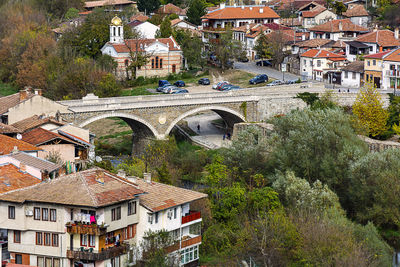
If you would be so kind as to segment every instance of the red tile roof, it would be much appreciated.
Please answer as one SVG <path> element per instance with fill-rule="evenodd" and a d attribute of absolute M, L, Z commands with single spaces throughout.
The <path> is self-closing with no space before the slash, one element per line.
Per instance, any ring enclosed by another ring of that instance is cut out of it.
<path fill-rule="evenodd" d="M 391 50 L 391 52 L 387 54 L 388 55 L 384 57 L 385 62 L 386 61 L 391 61 L 400 62 L 400 48 L 396 48 L 398 49 Z"/>
<path fill-rule="evenodd" d="M 68 143 L 70 144 L 79 145 L 81 145 L 77 143 L 68 138 L 64 137 L 61 135 L 47 130 L 39 127 L 22 134 L 22 141 L 24 141 L 33 145 L 39 146 L 40 145 L 44 145 L 50 143 L 63 141 Z"/>
<path fill-rule="evenodd" d="M 358 25 L 352 23 L 350 19 L 342 19 L 338 20 L 332 20 L 320 25 L 318 25 L 309 29 L 310 31 L 331 32 L 329 33 L 340 32 L 368 32 L 368 29 Z"/>
<path fill-rule="evenodd" d="M 84 2 L 84 7 L 87 8 L 91 8 L 108 6 L 119 5 L 126 5 L 135 4 L 135 2 L 128 0 L 102 0 L 98 1 L 92 1 Z"/>
<path fill-rule="evenodd" d="M 0 194 L 3 193 L 14 190 L 30 186 L 37 184 L 41 182 L 41 180 L 25 172 L 23 172 L 17 167 L 10 163 L 5 164 L 0 164 Z"/>
<path fill-rule="evenodd" d="M 36 185 L 5 193 L 0 195 L 0 200 L 16 202 L 22 203 L 27 201 L 32 202 L 52 203 L 64 205 L 75 206 L 93 207 L 95 208 L 108 206 L 128 200 L 134 199 L 139 195 L 145 193 L 137 185 L 125 179 L 99 168 L 93 168 L 87 170 L 60 177 L 45 183 L 41 183 Z"/>
<path fill-rule="evenodd" d="M 131 22 L 134 21 L 139 21 L 144 22 L 148 20 L 149 18 L 149 17 L 141 13 L 138 13 L 138 14 L 131 16 L 130 20 Z"/>
<path fill-rule="evenodd" d="M 118 53 L 128 53 L 131 51 L 136 51 L 136 49 L 140 51 L 144 51 L 145 46 L 148 46 L 152 44 L 157 41 L 169 46 L 169 50 L 172 51 L 179 51 L 181 50 L 179 46 L 172 36 L 169 38 L 147 39 L 127 39 L 124 44 L 118 44 L 110 43 Z"/>
<path fill-rule="evenodd" d="M 343 55 L 340 55 L 326 50 L 320 49 L 310 49 L 302 54 L 301 57 L 318 58 L 327 58 L 331 60 L 345 60 L 345 56 L 344 58 Z"/>
<path fill-rule="evenodd" d="M 319 5 L 317 6 L 311 10 L 309 11 L 303 11 L 301 12 L 301 16 L 305 18 L 312 18 L 325 11 L 326 10 L 328 9 L 322 6 Z"/>
<path fill-rule="evenodd" d="M 22 132 L 25 132 L 43 125 L 49 123 L 55 124 L 59 126 L 65 125 L 65 123 L 60 121 L 58 121 L 53 117 L 46 117 L 35 115 L 32 116 L 14 123 L 12 126 L 18 129 Z"/>
<path fill-rule="evenodd" d="M 14 127 L 10 125 L 4 124 L 0 122 L 0 134 L 9 134 L 20 133 L 21 131 L 15 127 Z"/>
<path fill-rule="evenodd" d="M 362 35 L 357 38 L 356 41 L 367 43 L 375 43 L 382 47 L 391 47 L 398 46 L 400 45 L 400 41 L 394 37 L 394 32 L 393 32 L 389 30 L 377 30 Z"/>
<path fill-rule="evenodd" d="M 356 17 L 365 16 L 369 16 L 368 12 L 367 11 L 364 7 L 364 5 L 353 5 L 350 9 L 346 9 L 348 10 L 342 14 L 343 16 L 348 17 Z"/>
<path fill-rule="evenodd" d="M 244 7 L 227 7 L 213 11 L 207 14 L 202 17 L 204 19 L 250 19 L 254 18 L 255 19 L 279 18 L 279 15 L 277 13 L 267 6 L 256 6 L 252 7 L 246 6 Z M 259 11 L 262 10 L 262 12 Z"/>
<path fill-rule="evenodd" d="M 26 93 L 26 97 L 24 100 L 21 96 L 21 94 L 24 92 L 19 92 L 8 96 L 0 97 L 0 114 L 6 113 L 9 109 L 28 99 L 32 98 L 35 95 L 29 91 L 29 92 Z"/>
<path fill-rule="evenodd" d="M 17 147 L 18 151 L 23 151 L 27 152 L 38 151 L 42 149 L 23 141 L 7 136 L 0 134 L 0 155 L 10 154 L 14 149 L 14 147 Z"/>
<path fill-rule="evenodd" d="M 370 58 L 381 59 L 387 54 L 392 51 L 390 50 L 389 50 L 382 52 L 373 54 L 365 55 L 364 58 Z"/>
<path fill-rule="evenodd" d="M 331 42 L 331 40 L 327 39 L 309 39 L 311 40 L 307 40 L 297 43 L 296 45 L 300 47 L 305 47 L 314 48 L 321 47 Z"/>
<path fill-rule="evenodd" d="M 155 11 L 156 14 L 175 14 L 185 16 L 187 11 L 186 9 L 182 9 L 178 7 L 171 3 L 165 4 L 167 5 L 162 6 Z"/>

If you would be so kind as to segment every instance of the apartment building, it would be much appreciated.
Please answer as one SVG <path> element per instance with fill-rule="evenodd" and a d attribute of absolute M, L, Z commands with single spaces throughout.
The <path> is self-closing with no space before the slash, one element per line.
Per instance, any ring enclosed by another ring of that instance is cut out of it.
<path fill-rule="evenodd" d="M 397 48 L 392 50 L 384 56 L 383 55 L 382 74 L 382 85 L 383 89 L 388 90 L 394 90 L 392 91 L 398 93 L 400 89 L 400 48 Z"/>

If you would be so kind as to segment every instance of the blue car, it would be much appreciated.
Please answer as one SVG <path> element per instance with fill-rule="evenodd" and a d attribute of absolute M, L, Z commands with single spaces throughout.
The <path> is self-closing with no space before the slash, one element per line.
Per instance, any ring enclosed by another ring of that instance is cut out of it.
<path fill-rule="evenodd" d="M 249 80 L 250 85 L 251 84 L 254 84 L 263 83 L 268 81 L 268 76 L 265 74 L 260 74 L 262 75 L 257 75 L 257 76 Z"/>
<path fill-rule="evenodd" d="M 173 91 L 172 94 L 177 94 L 188 93 L 188 90 L 184 89 L 178 89 L 180 90 Z"/>
<path fill-rule="evenodd" d="M 185 82 L 181 80 L 179 80 L 175 82 L 174 85 L 178 87 L 184 87 L 185 86 Z"/>
<path fill-rule="evenodd" d="M 163 87 L 165 85 L 170 85 L 170 83 L 166 80 L 159 80 L 158 85 L 159 87 Z"/>

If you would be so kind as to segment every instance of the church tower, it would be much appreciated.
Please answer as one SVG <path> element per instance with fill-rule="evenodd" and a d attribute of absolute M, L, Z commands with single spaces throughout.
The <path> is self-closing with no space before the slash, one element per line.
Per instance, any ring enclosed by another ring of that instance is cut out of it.
<path fill-rule="evenodd" d="M 120 43 L 120 44 L 124 43 L 124 38 L 122 21 L 119 17 L 115 16 L 111 21 L 110 30 L 110 43 Z"/>

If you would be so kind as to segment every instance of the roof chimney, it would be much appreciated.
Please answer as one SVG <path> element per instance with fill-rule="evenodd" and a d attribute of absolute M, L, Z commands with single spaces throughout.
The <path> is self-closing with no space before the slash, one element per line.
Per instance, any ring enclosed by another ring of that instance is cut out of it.
<path fill-rule="evenodd" d="M 119 169 L 117 173 L 117 175 L 123 178 L 126 178 L 126 173 L 123 169 Z"/>
<path fill-rule="evenodd" d="M 394 37 L 397 39 L 399 39 L 399 29 L 397 26 L 394 31 Z"/>
<path fill-rule="evenodd" d="M 226 5 L 225 3 L 220 3 L 220 9 L 224 9 Z"/>
<path fill-rule="evenodd" d="M 151 183 L 151 173 L 143 173 L 144 179 L 147 183 Z"/>
<path fill-rule="evenodd" d="M 263 8 L 260 8 L 259 11 L 259 13 L 263 13 Z"/>
<path fill-rule="evenodd" d="M 242 4 L 241 9 L 244 10 L 244 6 Z"/>
<path fill-rule="evenodd" d="M 339 31 L 342 31 L 343 29 L 342 23 L 343 22 L 339 21 Z"/>
<path fill-rule="evenodd" d="M 42 89 L 35 89 L 34 91 L 35 95 L 39 95 L 42 96 Z"/>
<path fill-rule="evenodd" d="M 28 95 L 28 89 L 23 89 L 25 90 L 20 90 L 19 95 L 20 101 L 22 101 L 26 99 L 27 99 Z"/>
<path fill-rule="evenodd" d="M 250 5 L 249 9 L 252 10 L 253 9 Z"/>
<path fill-rule="evenodd" d="M 11 154 L 14 154 L 18 152 L 19 151 L 17 146 L 14 146 L 12 151 Z"/>

